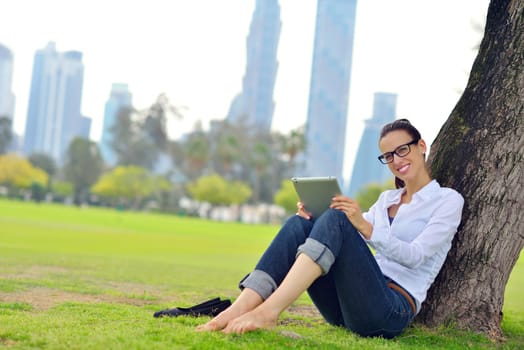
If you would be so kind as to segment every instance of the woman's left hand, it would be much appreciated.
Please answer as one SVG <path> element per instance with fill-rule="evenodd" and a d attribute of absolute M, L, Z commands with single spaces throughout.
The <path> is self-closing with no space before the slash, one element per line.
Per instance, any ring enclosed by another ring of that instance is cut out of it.
<path fill-rule="evenodd" d="M 300 216 L 308 220 L 311 220 L 312 216 L 312 214 L 306 210 L 302 202 L 299 201 L 297 204 L 297 211 L 296 215 Z"/>
<path fill-rule="evenodd" d="M 372 225 L 364 218 L 358 202 L 348 197 L 342 195 L 333 197 L 330 207 L 331 208 L 340 210 L 344 212 L 349 220 L 358 231 L 361 232 L 368 240 L 371 236 L 372 230 Z"/>

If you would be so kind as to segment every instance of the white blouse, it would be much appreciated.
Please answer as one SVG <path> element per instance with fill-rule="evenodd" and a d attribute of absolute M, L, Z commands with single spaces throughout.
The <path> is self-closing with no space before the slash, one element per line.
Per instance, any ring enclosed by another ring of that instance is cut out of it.
<path fill-rule="evenodd" d="M 375 258 L 383 273 L 406 289 L 416 300 L 418 313 L 421 304 L 425 299 L 429 288 L 442 266 L 449 250 L 454 236 L 460 223 L 464 199 L 459 193 L 452 189 L 439 186 L 437 180 L 433 180 L 413 195 L 410 203 L 400 205 L 397 213 L 392 223 L 389 222 L 388 209 L 392 205 L 400 203 L 401 196 L 405 189 L 390 190 L 382 193 L 376 203 L 364 214 L 364 218 L 374 226 L 371 238 L 367 241 L 376 252 Z"/>

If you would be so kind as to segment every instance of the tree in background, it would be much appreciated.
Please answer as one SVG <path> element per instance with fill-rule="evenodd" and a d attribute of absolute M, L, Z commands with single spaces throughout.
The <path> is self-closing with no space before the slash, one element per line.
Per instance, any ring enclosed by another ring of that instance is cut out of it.
<path fill-rule="evenodd" d="M 10 118 L 4 116 L 0 116 L 0 155 L 6 153 L 9 149 L 9 147 L 11 143 L 13 135 L 12 134 L 12 122 Z"/>
<path fill-rule="evenodd" d="M 253 201 L 256 203 L 260 202 L 261 200 L 267 202 L 272 200 L 274 191 L 271 191 L 271 197 L 267 198 L 263 198 L 262 184 L 268 182 L 263 180 L 274 160 L 274 153 L 271 151 L 270 144 L 265 140 L 263 135 L 259 135 L 252 144 L 248 154 L 249 168 L 253 170 L 252 173 L 253 195 Z"/>
<path fill-rule="evenodd" d="M 74 192 L 74 204 L 79 205 L 86 202 L 90 187 L 97 181 L 102 172 L 104 164 L 99 150 L 96 143 L 86 139 L 76 137 L 71 142 L 66 152 L 64 170 L 65 179 L 73 184 Z"/>
<path fill-rule="evenodd" d="M 46 191 L 50 191 L 52 187 L 52 180 L 55 175 L 57 171 L 57 166 L 55 160 L 50 156 L 46 154 L 42 153 L 35 153 L 30 155 L 28 159 L 30 163 L 34 166 L 39 168 L 45 171 L 48 175 L 48 182 L 46 185 Z"/>
<path fill-rule="evenodd" d="M 393 189 L 395 188 L 394 181 L 393 179 L 382 184 L 375 183 L 371 183 L 365 186 L 360 190 L 356 194 L 355 198 L 363 212 L 368 211 L 371 206 L 376 202 L 380 194 L 386 190 Z"/>
<path fill-rule="evenodd" d="M 53 181 L 52 184 L 51 191 L 53 194 L 53 199 L 55 200 L 62 201 L 66 200 L 66 198 L 72 197 L 74 193 L 73 183 L 62 181 Z"/>
<path fill-rule="evenodd" d="M 91 192 L 102 197 L 109 199 L 114 206 L 123 202 L 127 206 L 131 206 L 136 209 L 140 207 L 141 201 L 145 198 L 163 191 L 168 191 L 171 186 L 167 180 L 158 176 L 153 176 L 144 168 L 133 166 L 118 166 L 110 172 L 102 176 L 91 188 Z"/>
<path fill-rule="evenodd" d="M 237 181 L 229 181 L 216 174 L 213 174 L 208 176 L 204 176 L 188 184 L 187 189 L 192 198 L 201 202 L 207 202 L 213 205 L 222 205 L 241 204 L 247 201 L 251 195 L 251 189 L 244 183 Z"/>
<path fill-rule="evenodd" d="M 280 144 L 281 152 L 284 156 L 284 160 L 288 165 L 288 169 L 291 171 L 286 175 L 291 176 L 295 175 L 292 172 L 296 170 L 297 165 L 296 163 L 296 159 L 299 154 L 303 153 L 306 147 L 305 126 L 301 126 L 295 129 L 294 129 L 287 135 L 277 134 L 278 140 Z"/>
<path fill-rule="evenodd" d="M 182 166 L 181 168 L 189 179 L 197 178 L 203 175 L 203 171 L 207 167 L 210 156 L 210 143 L 206 134 L 202 129 L 200 124 L 197 124 L 194 131 L 187 136 L 183 144 L 182 162 L 180 163 Z"/>
<path fill-rule="evenodd" d="M 144 115 L 143 128 L 145 133 L 158 150 L 163 151 L 167 151 L 169 141 L 167 127 L 168 117 L 171 116 L 177 119 L 183 119 L 182 107 L 178 107 L 171 104 L 166 94 L 162 92 L 157 98 L 157 100 L 147 109 L 141 112 L 140 114 Z"/>
<path fill-rule="evenodd" d="M 159 153 L 154 141 L 144 133 L 143 125 L 137 120 L 138 114 L 134 108 L 121 108 L 117 115 L 117 122 L 111 127 L 110 131 L 112 135 L 111 147 L 117 156 L 117 165 L 134 165 L 148 169 L 152 169 L 158 158 Z"/>
<path fill-rule="evenodd" d="M 41 169 L 35 167 L 26 159 L 14 154 L 8 154 L 4 155 L 0 155 L 0 185 L 5 185 L 8 189 L 8 195 L 16 195 L 20 189 L 30 189 L 33 184 L 35 184 L 43 187 L 47 185 L 48 175 Z"/>
<path fill-rule="evenodd" d="M 284 135 L 277 133 L 266 133 L 252 128 L 241 122 L 231 124 L 226 120 L 213 122 L 211 129 L 207 132 L 203 130 L 201 123 L 197 122 L 193 131 L 177 141 L 170 141 L 170 155 L 177 168 L 177 177 L 190 181 L 205 175 L 215 173 L 229 180 L 241 181 L 247 184 L 254 190 L 250 202 L 257 203 L 261 202 L 272 203 L 274 193 L 278 190 L 281 180 L 293 173 L 296 165 L 296 156 L 303 151 L 303 136 L 300 132 L 301 128 L 296 129 L 289 135 Z"/>
<path fill-rule="evenodd" d="M 211 144 L 211 169 L 218 174 L 228 179 L 242 179 L 243 165 L 247 148 L 249 142 L 248 137 L 248 128 L 242 123 L 231 124 L 226 120 L 215 123 L 215 128 L 211 130 L 209 136 Z"/>
<path fill-rule="evenodd" d="M 178 150 L 178 148 L 172 146 L 169 138 L 167 129 L 168 117 L 173 117 L 177 119 L 183 119 L 182 108 L 172 105 L 166 95 L 162 93 L 157 99 L 149 108 L 139 111 L 131 107 L 122 108 L 117 115 L 117 120 L 110 130 L 112 137 L 111 147 L 117 156 L 117 165 L 134 165 L 152 170 L 157 162 L 161 154 L 169 154 L 173 149 Z"/>
<path fill-rule="evenodd" d="M 466 89 L 432 145 L 428 162 L 434 177 L 443 185 L 457 189 L 465 198 L 462 220 L 445 263 L 430 290 L 418 318 L 420 322 L 430 325 L 444 324 L 451 321 L 458 326 L 483 332 L 496 338 L 501 336 L 502 310 L 506 283 L 524 245 L 524 221 L 521 216 L 524 211 L 524 166 L 524 110 L 523 106 L 524 82 L 524 0 L 491 0 L 488 11 L 484 37 L 472 68 Z"/>
<path fill-rule="evenodd" d="M 38 182 L 33 182 L 30 187 L 31 199 L 36 202 L 40 202 L 44 200 L 47 190 L 47 184 L 41 184 Z"/>
<path fill-rule="evenodd" d="M 280 189 L 276 193 L 274 197 L 274 203 L 280 206 L 285 209 L 287 213 L 292 213 L 297 211 L 297 203 L 299 200 L 298 196 L 291 180 L 287 178 L 286 180 L 282 180 Z"/>
<path fill-rule="evenodd" d="M 209 132 L 204 131 L 200 122 L 195 123 L 194 130 L 178 140 L 170 140 L 167 131 L 167 116 L 172 115 L 179 119 L 183 117 L 180 109 L 171 105 L 165 95 L 161 94 L 155 103 L 148 109 L 140 112 L 132 108 L 123 108 L 118 112 L 117 121 L 111 130 L 113 136 L 111 145 L 117 156 L 117 165 L 134 165 L 152 170 L 160 154 L 165 153 L 169 154 L 175 167 L 170 174 L 180 182 L 190 181 L 207 174 L 216 173 L 229 180 L 241 181 L 250 185 L 253 190 L 252 202 L 272 202 L 274 194 L 280 184 L 281 179 L 294 172 L 296 156 L 305 148 L 303 128 L 294 129 L 289 135 L 265 133 L 255 130 L 240 122 L 233 125 L 225 121 L 215 121 Z"/>

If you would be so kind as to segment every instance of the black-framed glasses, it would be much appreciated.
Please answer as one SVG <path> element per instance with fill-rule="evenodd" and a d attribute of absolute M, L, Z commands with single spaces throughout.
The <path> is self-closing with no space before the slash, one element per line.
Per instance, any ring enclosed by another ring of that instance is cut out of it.
<path fill-rule="evenodd" d="M 417 139 L 405 144 L 399 146 L 393 151 L 384 153 L 379 156 L 378 155 L 378 160 L 383 164 L 387 164 L 393 162 L 395 154 L 400 157 L 404 157 L 408 155 L 410 152 L 410 146 L 414 144 L 418 143 L 419 139 Z"/>

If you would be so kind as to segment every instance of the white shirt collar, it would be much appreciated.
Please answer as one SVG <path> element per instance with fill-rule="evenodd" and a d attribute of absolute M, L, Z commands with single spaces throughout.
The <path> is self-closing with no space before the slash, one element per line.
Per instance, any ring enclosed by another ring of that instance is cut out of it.
<path fill-rule="evenodd" d="M 435 193 L 438 193 L 440 186 L 436 180 L 432 180 L 426 185 L 418 191 L 412 196 L 416 197 L 420 197 L 421 200 L 426 200 L 426 201 L 431 199 Z M 407 190 L 404 187 L 399 189 L 393 190 L 387 192 L 385 200 L 383 202 L 384 206 L 383 209 L 389 208 L 392 205 L 400 203 L 402 194 Z"/>

